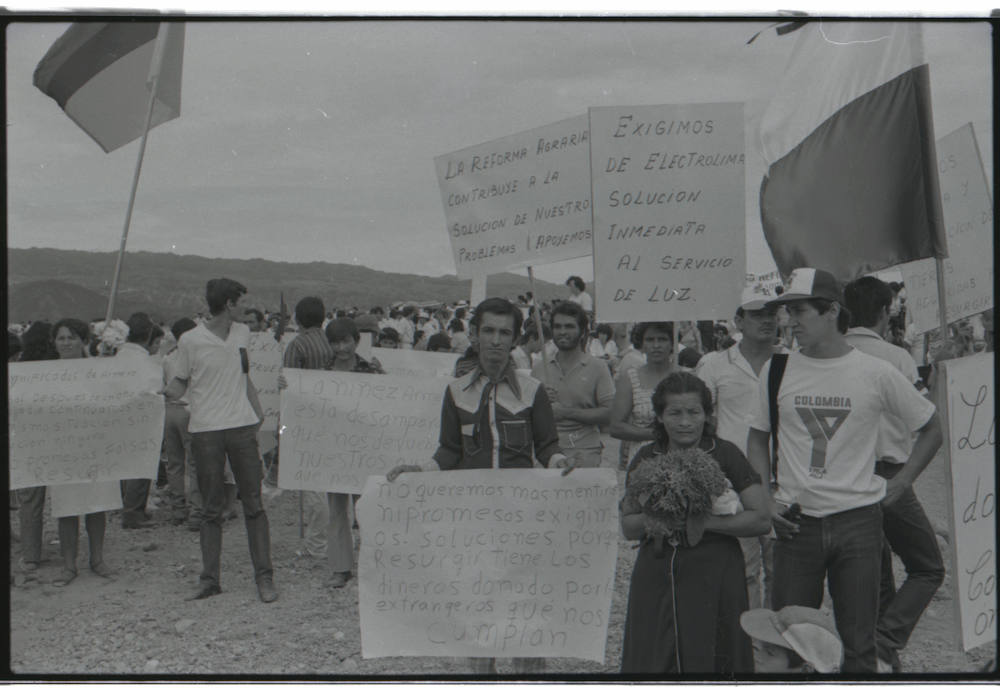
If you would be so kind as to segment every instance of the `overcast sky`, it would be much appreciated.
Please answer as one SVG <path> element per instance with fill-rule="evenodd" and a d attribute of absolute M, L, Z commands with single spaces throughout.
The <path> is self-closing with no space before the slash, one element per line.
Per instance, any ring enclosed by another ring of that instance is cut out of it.
<path fill-rule="evenodd" d="M 781 77 L 797 33 L 778 38 L 772 29 L 747 46 L 749 38 L 770 23 L 730 22 L 405 21 L 365 20 L 348 22 L 190 23 L 186 30 L 181 117 L 150 132 L 127 249 L 218 257 L 359 264 L 379 270 L 437 276 L 455 273 L 433 157 L 585 113 L 590 106 L 744 101 L 746 118 L 747 268 L 757 274 L 774 268 L 761 232 L 757 199 L 764 165 L 756 149 L 756 123 Z M 106 154 L 31 82 L 35 65 L 68 25 L 16 23 L 7 28 L 8 246 L 117 251 L 139 142 Z M 930 65 L 936 139 L 972 121 L 988 173 L 992 174 L 992 86 L 990 28 L 986 23 L 926 23 L 925 52 Z M 587 258 L 535 268 L 536 276 L 558 282 L 575 273 L 592 280 L 592 262 Z"/>

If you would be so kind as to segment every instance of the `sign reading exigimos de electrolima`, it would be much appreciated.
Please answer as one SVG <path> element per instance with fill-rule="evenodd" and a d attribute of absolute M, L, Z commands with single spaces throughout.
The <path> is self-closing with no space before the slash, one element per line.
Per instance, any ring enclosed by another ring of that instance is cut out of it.
<path fill-rule="evenodd" d="M 437 157 L 435 161 L 449 234 L 459 278 L 501 272 L 513 267 L 548 263 L 589 255 L 592 251 L 590 161 L 588 116 L 583 115 Z"/>
<path fill-rule="evenodd" d="M 671 321 L 728 318 L 745 281 L 744 146 L 743 104 L 739 103 L 590 108 L 590 121 L 593 192 L 594 262 L 596 311 L 598 321 Z"/>

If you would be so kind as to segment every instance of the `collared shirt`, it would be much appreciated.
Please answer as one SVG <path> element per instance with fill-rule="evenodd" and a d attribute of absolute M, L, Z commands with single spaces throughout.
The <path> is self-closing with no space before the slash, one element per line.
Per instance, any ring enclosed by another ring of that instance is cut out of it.
<path fill-rule="evenodd" d="M 541 383 L 534 379 L 517 375 L 514 367 L 508 363 L 495 385 L 478 364 L 472 371 L 448 384 L 442 408 L 439 447 L 432 457 L 438 469 L 532 468 L 532 451 L 541 464 L 548 467 L 552 456 L 559 453 L 558 436 L 550 403 Z"/>
<path fill-rule="evenodd" d="M 543 363 L 536 364 L 532 370 L 531 376 L 551 386 L 557 393 L 558 402 L 567 407 L 585 409 L 610 408 L 615 396 L 615 386 L 606 362 L 583 353 L 578 361 L 569 370 L 564 370 L 558 361 L 558 356 L 554 356 L 548 360 L 548 377 Z M 594 448 L 601 445 L 599 426 L 568 419 L 561 419 L 556 421 L 561 445 L 565 448 Z"/>
<path fill-rule="evenodd" d="M 758 391 L 759 379 L 752 366 L 739 349 L 739 344 L 707 356 L 705 364 L 696 369 L 696 373 L 706 384 L 711 392 L 718 422 L 717 435 L 722 438 L 733 443 L 746 454 L 749 426 L 746 421 L 746 416 Z"/>
<path fill-rule="evenodd" d="M 333 358 L 333 350 L 323 331 L 317 327 L 305 330 L 288 343 L 283 356 L 283 367 L 316 370 L 322 369 Z"/>
<path fill-rule="evenodd" d="M 912 383 L 916 384 L 919 379 L 917 367 L 909 352 L 884 340 L 874 331 L 864 327 L 855 327 L 849 329 L 845 339 L 847 343 L 862 352 L 889 362 L 905 376 Z M 908 431 L 905 424 L 898 418 L 887 413 L 882 414 L 879 425 L 879 435 L 876 445 L 876 454 L 879 460 L 898 464 L 906 462 L 910 454 L 916 435 Z"/>
<path fill-rule="evenodd" d="M 140 344 L 129 342 L 118 348 L 116 353 L 116 357 L 126 358 L 129 357 L 137 357 L 148 358 L 150 355 L 148 350 Z"/>

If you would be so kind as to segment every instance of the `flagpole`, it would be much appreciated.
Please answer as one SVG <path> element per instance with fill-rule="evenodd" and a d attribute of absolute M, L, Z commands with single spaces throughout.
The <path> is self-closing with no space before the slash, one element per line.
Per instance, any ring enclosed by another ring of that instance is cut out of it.
<path fill-rule="evenodd" d="M 946 290 L 944 280 L 944 258 L 936 258 L 936 268 L 940 326 L 941 342 L 942 348 L 948 344 L 948 324 L 946 314 L 947 313 L 945 300 L 946 296 Z"/>
<path fill-rule="evenodd" d="M 157 92 L 157 88 L 170 24 L 165 22 L 160 24 L 150 72 L 151 86 L 151 92 L 144 130 L 142 137 L 132 183 L 118 256 L 111 291 L 106 319 L 107 324 L 111 322 L 122 268 L 125 248 L 142 164 Z"/>
<path fill-rule="evenodd" d="M 541 353 L 546 384 L 547 388 L 552 388 L 549 378 L 548 358 L 546 350 L 546 344 L 543 333 L 542 321 L 539 310 L 539 301 L 536 295 L 538 293 L 535 283 L 533 273 L 533 267 L 529 265 L 527 268 L 533 299 L 535 302 L 533 306 L 533 315 L 539 341 L 541 345 Z"/>

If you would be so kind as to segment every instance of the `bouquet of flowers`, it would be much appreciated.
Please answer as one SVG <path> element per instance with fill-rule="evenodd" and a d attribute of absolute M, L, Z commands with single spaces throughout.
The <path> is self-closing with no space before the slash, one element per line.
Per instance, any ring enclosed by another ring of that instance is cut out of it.
<path fill-rule="evenodd" d="M 110 355 L 113 350 L 126 343 L 129 332 L 129 328 L 125 322 L 116 319 L 108 323 L 105 321 L 96 322 L 93 326 L 93 331 L 95 338 L 101 342 L 102 355 Z"/>
<path fill-rule="evenodd" d="M 661 535 L 670 538 L 677 536 L 680 522 L 685 529 L 680 531 L 691 547 L 701 539 L 707 514 L 732 514 L 738 511 L 739 505 L 738 497 L 716 461 L 700 448 L 671 451 L 657 459 L 645 460 L 630 477 L 626 495 L 647 517 L 646 530 L 652 536 Z"/>

